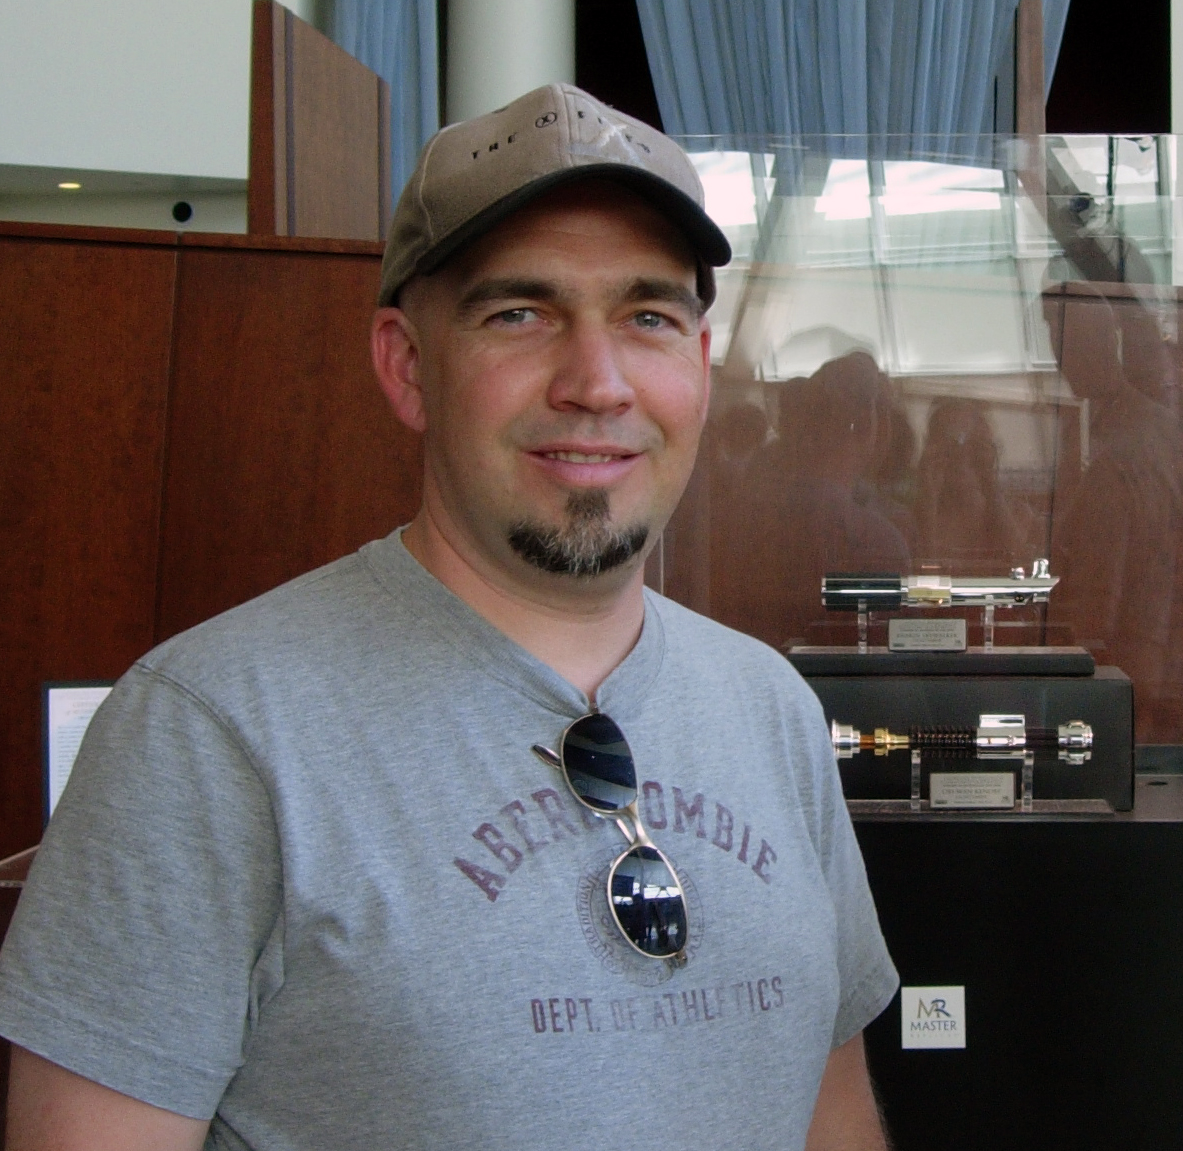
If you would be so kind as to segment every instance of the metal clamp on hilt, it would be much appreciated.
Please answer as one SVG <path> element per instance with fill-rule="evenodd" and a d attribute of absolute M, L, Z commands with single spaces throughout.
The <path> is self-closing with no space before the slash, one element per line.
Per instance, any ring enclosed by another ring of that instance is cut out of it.
<path fill-rule="evenodd" d="M 1024 716 L 1007 714 L 981 714 L 977 727 L 912 727 L 906 735 L 891 733 L 887 728 L 876 728 L 871 735 L 862 734 L 857 728 L 834 720 L 831 724 L 831 738 L 836 757 L 849 760 L 857 751 L 872 750 L 878 756 L 894 750 L 912 748 L 924 751 L 982 754 L 1014 754 L 1026 751 L 1055 750 L 1062 761 L 1079 764 L 1091 757 L 1093 734 L 1091 726 L 1079 720 L 1067 722 L 1054 729 L 1027 728 Z"/>
<path fill-rule="evenodd" d="M 828 610 L 857 611 L 861 599 L 870 611 L 895 610 L 902 608 L 947 608 L 980 606 L 1013 607 L 1047 603 L 1060 577 L 1050 576 L 1048 559 L 1036 559 L 1030 576 L 1026 576 L 1022 568 L 1014 568 L 1008 577 L 993 578 L 928 575 L 902 575 L 887 573 L 832 573 L 824 575 L 822 583 L 822 604 Z"/>
<path fill-rule="evenodd" d="M 1057 730 L 1058 744 L 1062 748 L 1082 750 L 1092 748 L 1093 734 L 1091 726 L 1078 720 L 1059 725 Z"/>

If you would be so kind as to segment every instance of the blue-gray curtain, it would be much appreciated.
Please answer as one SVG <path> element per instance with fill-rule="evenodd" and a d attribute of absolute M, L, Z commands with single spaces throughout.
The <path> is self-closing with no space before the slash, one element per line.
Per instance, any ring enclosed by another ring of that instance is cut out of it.
<path fill-rule="evenodd" d="M 638 0 L 637 5 L 665 130 L 677 135 L 774 135 L 889 134 L 907 137 L 926 150 L 941 148 L 951 135 L 994 132 L 995 79 L 1008 51 L 1012 53 L 1017 0 Z M 1069 0 L 1045 0 L 1046 49 L 1049 85 Z"/>
<path fill-rule="evenodd" d="M 388 82 L 391 92 L 391 178 L 393 193 L 396 199 L 414 167 L 419 150 L 439 125 L 438 34 L 436 0 L 334 0 L 329 31 L 331 39 Z"/>

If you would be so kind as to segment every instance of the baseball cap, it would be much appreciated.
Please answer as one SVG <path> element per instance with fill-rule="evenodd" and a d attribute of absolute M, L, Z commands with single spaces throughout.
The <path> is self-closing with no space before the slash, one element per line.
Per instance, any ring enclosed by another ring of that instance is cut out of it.
<path fill-rule="evenodd" d="M 403 285 L 414 275 L 432 273 L 459 249 L 544 192 L 573 180 L 600 177 L 625 185 L 648 200 L 681 230 L 698 258 L 698 294 L 708 306 L 716 294 L 712 268 L 727 263 L 732 255 L 727 239 L 705 211 L 702 184 L 686 153 L 670 138 L 642 122 L 613 109 L 573 85 L 556 83 L 533 90 L 499 110 L 442 129 L 425 146 L 395 209 L 383 259 L 379 306 L 394 304 Z"/>

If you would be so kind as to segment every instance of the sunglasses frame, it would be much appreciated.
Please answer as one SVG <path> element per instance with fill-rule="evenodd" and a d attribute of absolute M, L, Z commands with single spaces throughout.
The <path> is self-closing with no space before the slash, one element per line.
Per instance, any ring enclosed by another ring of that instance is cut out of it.
<path fill-rule="evenodd" d="M 634 786 L 634 795 L 629 803 L 613 810 L 601 809 L 585 800 L 573 786 L 563 755 L 569 733 L 580 723 L 592 716 L 604 714 L 596 709 L 579 717 L 566 726 L 560 738 L 558 752 L 539 744 L 534 744 L 531 749 L 540 760 L 561 773 L 571 795 L 583 806 L 599 818 L 615 822 L 630 846 L 612 862 L 607 879 L 607 902 L 615 923 L 622 937 L 631 948 L 646 959 L 668 961 L 682 967 L 687 961 L 684 941 L 678 951 L 665 955 L 658 955 L 645 951 L 633 941 L 620 918 L 613 899 L 613 880 L 621 863 L 639 848 L 646 848 L 654 852 L 676 882 L 684 913 L 686 909 L 686 896 L 677 872 L 668 857 L 652 842 L 641 821 L 638 808 L 639 789 Z M 604 716 L 619 730 L 619 726 L 608 717 Z M 621 731 L 621 737 L 627 747 L 627 743 Z"/>

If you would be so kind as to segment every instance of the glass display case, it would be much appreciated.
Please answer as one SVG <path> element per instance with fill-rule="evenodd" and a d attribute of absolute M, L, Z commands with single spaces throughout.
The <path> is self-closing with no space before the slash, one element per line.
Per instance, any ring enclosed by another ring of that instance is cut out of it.
<path fill-rule="evenodd" d="M 734 251 L 711 312 L 713 398 L 697 469 L 650 568 L 650 580 L 679 601 L 787 652 L 796 645 L 857 645 L 857 614 L 823 608 L 821 586 L 826 573 L 870 572 L 933 577 L 1009 577 L 1043 559 L 1059 583 L 1047 599 L 998 612 L 992 638 L 997 647 L 1083 646 L 1099 664 L 1119 667 L 1134 683 L 1137 744 L 1183 744 L 1183 441 L 1179 387 L 1179 285 L 1183 280 L 1175 137 L 943 137 L 930 151 L 917 138 L 684 138 L 706 188 L 708 210 L 729 235 Z M 981 609 L 952 607 L 942 614 L 964 620 L 969 646 L 989 640 Z M 888 613 L 871 611 L 863 641 L 886 646 Z"/>

